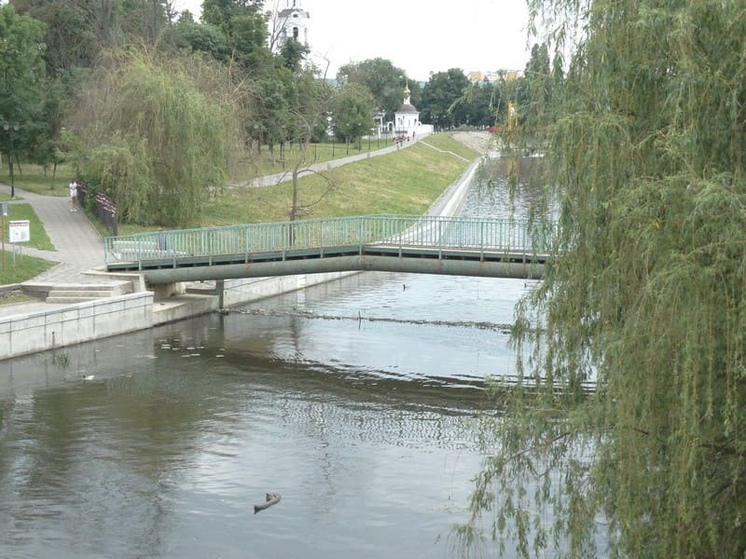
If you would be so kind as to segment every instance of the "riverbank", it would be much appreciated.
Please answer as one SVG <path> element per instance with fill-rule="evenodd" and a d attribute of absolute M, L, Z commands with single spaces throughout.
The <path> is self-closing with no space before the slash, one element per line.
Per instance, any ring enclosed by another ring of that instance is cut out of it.
<path fill-rule="evenodd" d="M 222 306 L 229 307 L 336 279 L 351 272 L 226 281 L 218 291 L 215 285 L 183 285 L 171 293 L 159 294 L 146 290 L 141 277 L 113 276 L 95 270 L 79 276 L 85 279 L 76 285 L 79 291 L 81 285 L 97 291 L 104 281 L 129 283 L 132 288 L 122 287 L 119 293 L 100 302 L 97 298 L 65 302 L 52 296 L 54 289 L 66 293 L 58 297 L 83 297 L 79 292 L 71 294 L 73 284 L 31 282 L 24 285 L 24 291 L 31 289 L 47 300 L 58 300 L 58 303 L 28 302 L 0 308 L 0 339 L 6 338 L 9 344 L 0 344 L 0 360 L 129 332 L 210 312 Z M 465 171 L 431 206 L 429 215 L 456 215 L 479 164 L 478 158 Z M 457 133 L 454 137 L 468 146 L 486 145 L 484 133 Z M 63 272 L 71 268 L 63 263 L 52 271 Z M 59 209 L 52 219 L 60 220 L 64 213 Z M 101 244 L 97 259 L 104 252 L 99 236 L 96 242 Z M 75 219 L 82 214 L 71 214 Z M 65 199 L 55 199 L 65 204 Z M 74 241 L 66 246 L 75 246 Z"/>

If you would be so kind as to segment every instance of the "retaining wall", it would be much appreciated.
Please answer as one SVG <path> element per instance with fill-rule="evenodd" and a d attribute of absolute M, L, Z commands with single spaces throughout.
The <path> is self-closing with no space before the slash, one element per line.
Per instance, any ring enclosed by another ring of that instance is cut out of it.
<path fill-rule="evenodd" d="M 0 343 L 0 360 L 22 355 L 29 354 L 151 327 L 153 323 L 153 292 L 143 292 L 75 304 L 60 308 L 23 315 L 13 315 L 0 318 L 0 339 L 8 343 Z"/>

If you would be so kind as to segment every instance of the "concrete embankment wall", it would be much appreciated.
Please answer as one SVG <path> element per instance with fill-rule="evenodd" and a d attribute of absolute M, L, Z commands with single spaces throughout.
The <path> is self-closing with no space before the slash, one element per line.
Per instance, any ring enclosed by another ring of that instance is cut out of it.
<path fill-rule="evenodd" d="M 223 293 L 223 307 L 230 307 L 269 297 L 302 289 L 341 278 L 358 272 L 335 272 L 331 273 L 307 274 L 266 278 L 256 278 L 237 280 L 226 280 Z"/>
<path fill-rule="evenodd" d="M 153 323 L 153 295 L 150 291 L 74 304 L 61 308 L 24 315 L 13 315 L 0 318 L 0 340 L 6 340 L 0 346 L 0 359 L 28 354 L 151 327 Z"/>

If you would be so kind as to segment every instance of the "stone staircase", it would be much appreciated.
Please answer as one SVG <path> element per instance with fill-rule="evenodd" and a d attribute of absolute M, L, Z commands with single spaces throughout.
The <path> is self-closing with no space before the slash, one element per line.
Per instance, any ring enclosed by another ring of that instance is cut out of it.
<path fill-rule="evenodd" d="M 64 304 L 68 304 L 84 302 L 130 293 L 133 292 L 131 282 L 114 282 L 116 283 L 98 284 L 58 284 L 51 287 L 45 299 L 45 303 Z"/>

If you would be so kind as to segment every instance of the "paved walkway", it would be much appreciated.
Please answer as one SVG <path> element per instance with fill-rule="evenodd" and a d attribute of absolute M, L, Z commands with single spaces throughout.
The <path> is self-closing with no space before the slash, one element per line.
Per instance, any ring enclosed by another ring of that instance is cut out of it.
<path fill-rule="evenodd" d="M 9 202 L 9 216 L 5 219 L 13 219 L 13 204 L 29 203 L 43 224 L 47 234 L 55 247 L 56 251 L 45 251 L 23 246 L 22 251 L 23 255 L 37 256 L 60 264 L 32 279 L 34 283 L 101 283 L 101 280 L 83 273 L 94 268 L 104 268 L 104 246 L 102 237 L 89 221 L 83 211 L 69 212 L 69 199 L 65 197 L 46 196 L 24 191 L 15 187 L 16 199 Z M 0 183 L 0 192 L 10 193 L 10 186 Z M 6 254 L 6 259 L 11 255 Z"/>

